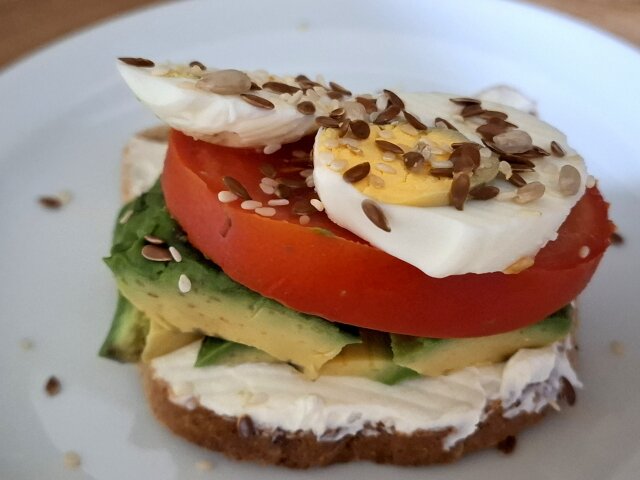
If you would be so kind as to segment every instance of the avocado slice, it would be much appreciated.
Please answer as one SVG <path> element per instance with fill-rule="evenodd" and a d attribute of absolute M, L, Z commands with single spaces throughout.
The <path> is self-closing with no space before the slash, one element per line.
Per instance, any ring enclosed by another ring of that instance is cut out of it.
<path fill-rule="evenodd" d="M 406 379 L 420 376 L 415 371 L 394 364 L 388 336 L 385 332 L 361 331 L 362 343 L 348 345 L 335 357 L 327 362 L 320 371 L 321 376 L 342 376 L 363 377 L 389 385 L 395 384 Z M 243 363 L 281 363 L 277 359 L 258 349 L 237 343 L 227 341 L 217 338 L 207 337 L 203 341 L 199 351 L 195 366 L 200 367 L 215 365 L 235 365 Z"/>
<path fill-rule="evenodd" d="M 282 361 L 295 364 L 310 378 L 316 378 L 323 364 L 340 353 L 344 346 L 360 342 L 359 338 L 342 330 L 337 326 L 321 318 L 297 312 L 246 288 L 228 277 L 221 269 L 189 244 L 184 233 L 168 213 L 159 183 L 150 190 L 123 208 L 119 218 L 129 218 L 126 222 L 117 224 L 111 254 L 105 261 L 115 276 L 120 292 L 156 326 L 185 333 L 218 337 L 257 348 Z M 180 262 L 149 261 L 141 255 L 146 235 L 154 235 L 179 250 L 182 258 Z M 178 288 L 178 280 L 182 274 L 187 275 L 193 285 L 188 293 L 181 293 Z"/>
<path fill-rule="evenodd" d="M 116 310 L 113 319 L 111 327 L 103 344 L 99 352 L 100 356 L 125 363 L 138 361 L 145 346 L 145 339 L 150 329 L 149 320 L 139 311 L 125 298 L 119 294 Z"/>
<path fill-rule="evenodd" d="M 203 367 L 215 365 L 236 365 L 244 363 L 283 363 L 270 355 L 256 348 L 225 340 L 213 337 L 206 337 L 202 343 L 196 360 L 195 367 Z"/>
<path fill-rule="evenodd" d="M 439 339 L 414 337 L 392 334 L 391 341 L 394 362 L 426 376 L 437 376 L 472 365 L 482 365 L 500 362 L 505 360 L 521 348 L 533 348 L 542 347 L 564 338 L 571 331 L 573 308 L 568 306 L 539 322 L 524 328 L 500 334 L 482 337 L 454 339 Z"/>

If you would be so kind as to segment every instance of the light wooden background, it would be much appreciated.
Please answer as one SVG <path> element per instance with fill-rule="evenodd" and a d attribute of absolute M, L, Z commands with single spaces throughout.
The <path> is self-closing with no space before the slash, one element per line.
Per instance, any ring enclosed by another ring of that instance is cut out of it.
<path fill-rule="evenodd" d="M 159 2 L 156 0 L 0 0 L 0 68 L 16 60 L 35 49 L 70 32 L 132 9 Z M 530 0 L 534 3 L 554 8 L 581 18 L 610 31 L 640 46 L 640 0 Z"/>

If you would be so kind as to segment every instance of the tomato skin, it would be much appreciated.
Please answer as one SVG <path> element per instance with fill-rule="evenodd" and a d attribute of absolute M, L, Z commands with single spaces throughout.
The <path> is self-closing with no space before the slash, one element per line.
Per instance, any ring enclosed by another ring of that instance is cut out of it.
<path fill-rule="evenodd" d="M 287 215 L 279 213 L 275 218 L 265 218 L 241 209 L 238 202 L 224 204 L 217 200 L 217 193 L 225 188 L 221 179 L 223 175 L 259 180 L 258 166 L 263 160 L 258 153 L 235 151 L 195 141 L 177 132 L 172 132 L 162 183 L 169 211 L 185 230 L 191 243 L 219 265 L 234 280 L 291 308 L 335 321 L 372 329 L 409 335 L 450 338 L 490 335 L 522 327 L 540 320 L 573 300 L 584 288 L 592 276 L 609 242 L 612 226 L 607 217 L 607 205 L 595 187 L 588 190 L 559 232 L 559 239 L 547 245 L 539 254 L 533 267 L 516 275 L 498 273 L 457 275 L 438 279 L 430 277 L 414 267 L 371 246 L 319 215 L 315 216 L 310 226 L 301 226 Z M 255 199 L 266 200 L 255 185 L 244 183 Z M 590 251 L 586 258 L 579 258 L 578 249 L 586 238 Z M 588 236 L 577 233 L 585 230 L 582 220 L 587 220 Z M 334 234 L 317 231 L 313 226 L 325 228 Z"/>

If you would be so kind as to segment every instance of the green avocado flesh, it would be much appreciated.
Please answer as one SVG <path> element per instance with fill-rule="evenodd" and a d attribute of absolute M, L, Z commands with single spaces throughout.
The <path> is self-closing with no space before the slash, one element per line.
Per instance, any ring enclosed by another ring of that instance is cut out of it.
<path fill-rule="evenodd" d="M 123 362 L 148 361 L 200 339 L 202 343 L 195 367 L 247 363 L 288 363 L 312 380 L 321 375 L 363 377 L 390 385 L 419 375 L 436 376 L 469 366 L 503 361 L 519 349 L 545 346 L 566 336 L 571 328 L 571 307 L 566 308 L 538 323 L 521 329 L 494 336 L 462 339 L 436 339 L 412 337 L 362 330 L 355 334 L 321 318 L 294 311 L 233 281 L 217 266 L 189 244 L 184 233 L 168 213 L 160 187 L 157 183 L 152 189 L 123 208 L 118 218 L 124 218 L 132 212 L 127 221 L 117 223 L 111 255 L 104 260 L 115 275 L 120 295 L 111 328 L 99 355 Z M 180 251 L 182 261 L 151 261 L 140 255 L 148 234 L 156 237 Z M 191 280 L 191 291 L 182 294 L 178 288 L 178 279 L 182 273 Z"/>
<path fill-rule="evenodd" d="M 360 342 L 359 338 L 343 331 L 335 325 L 323 319 L 291 310 L 246 288 L 226 276 L 218 266 L 205 258 L 187 242 L 185 235 L 168 212 L 158 183 L 150 191 L 124 207 L 119 218 L 125 218 L 128 211 L 133 211 L 126 223 L 117 223 L 111 254 L 105 261 L 115 276 L 120 294 L 147 317 L 161 332 L 174 331 L 193 335 L 193 337 L 212 336 L 258 348 L 279 360 L 294 364 L 310 378 L 316 378 L 322 365 L 340 353 L 344 346 Z M 140 254 L 146 242 L 144 237 L 150 235 L 156 237 L 180 251 L 182 261 L 150 261 Z M 189 278 L 192 287 L 188 293 L 180 293 L 177 282 L 183 273 Z M 167 353 L 167 347 L 154 345 L 150 352 Z M 167 335 L 158 335 L 156 341 L 167 340 Z M 154 354 L 148 353 L 144 359 L 149 360 Z"/>
<path fill-rule="evenodd" d="M 533 348 L 542 347 L 564 338 L 571 331 L 571 307 L 566 307 L 542 321 L 518 330 L 490 336 L 459 339 L 438 339 L 414 337 L 391 334 L 391 340 L 394 362 L 426 376 L 438 376 L 471 365 L 482 365 L 496 363 L 506 360 L 518 350 L 522 348 Z"/>

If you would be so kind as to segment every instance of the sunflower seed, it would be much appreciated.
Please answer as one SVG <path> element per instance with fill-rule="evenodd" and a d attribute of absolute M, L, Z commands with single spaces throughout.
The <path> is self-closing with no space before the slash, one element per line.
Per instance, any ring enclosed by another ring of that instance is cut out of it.
<path fill-rule="evenodd" d="M 552 141 L 550 145 L 551 152 L 552 152 L 554 156 L 560 157 L 564 157 L 566 153 L 565 152 L 561 145 L 557 142 L 556 141 Z"/>
<path fill-rule="evenodd" d="M 147 68 L 154 67 L 155 63 L 152 61 L 144 58 L 136 57 L 120 57 L 119 60 L 124 63 L 136 67 L 142 67 Z"/>
<path fill-rule="evenodd" d="M 390 152 L 396 154 L 403 154 L 404 152 L 402 148 L 395 144 L 384 140 L 376 139 L 375 142 L 378 148 L 384 152 Z"/>
<path fill-rule="evenodd" d="M 275 108 L 274 104 L 268 100 L 259 96 L 251 94 L 244 93 L 239 96 L 244 100 L 244 101 L 256 107 L 271 110 Z"/>
<path fill-rule="evenodd" d="M 284 93 L 293 94 L 299 91 L 301 89 L 298 87 L 292 86 L 285 83 L 270 81 L 263 84 L 262 88 L 278 93 Z"/>
<path fill-rule="evenodd" d="M 450 191 L 450 202 L 457 210 L 462 211 L 464 208 L 464 204 L 469 193 L 470 187 L 470 175 L 465 172 L 453 176 L 454 177 Z"/>
<path fill-rule="evenodd" d="M 353 136 L 359 139 L 365 139 L 369 138 L 370 134 L 370 128 L 367 122 L 361 120 L 357 120 L 350 123 L 350 128 Z"/>
<path fill-rule="evenodd" d="M 516 196 L 513 201 L 519 204 L 526 204 L 535 201 L 539 199 L 543 196 L 545 192 L 545 187 L 543 183 L 537 182 L 532 182 L 518 188 Z"/>
<path fill-rule="evenodd" d="M 488 200 L 493 198 L 497 196 L 500 192 L 499 188 L 494 186 L 483 185 L 479 185 L 469 190 L 469 195 L 473 198 L 477 200 Z"/>
<path fill-rule="evenodd" d="M 399 107 L 400 109 L 404 109 L 405 105 L 401 98 L 395 93 L 393 91 L 386 89 L 382 90 L 387 96 L 389 99 L 390 104 Z"/>
<path fill-rule="evenodd" d="M 288 186 L 281 184 L 276 187 L 275 191 L 275 195 L 280 198 L 285 199 L 289 198 L 291 194 L 291 190 Z"/>
<path fill-rule="evenodd" d="M 561 167 L 558 180 L 558 187 L 562 196 L 571 196 L 577 194 L 580 189 L 581 183 L 581 177 L 579 171 L 571 165 L 566 164 Z"/>
<path fill-rule="evenodd" d="M 495 135 L 492 140 L 497 147 L 504 152 L 510 154 L 520 154 L 529 151 L 532 147 L 532 138 L 528 133 L 522 130 L 513 130 Z"/>
<path fill-rule="evenodd" d="M 224 176 L 222 179 L 223 182 L 232 193 L 236 195 L 236 196 L 245 200 L 251 200 L 251 197 L 244 186 L 240 182 L 234 178 L 230 176 Z"/>
<path fill-rule="evenodd" d="M 156 262 L 164 262 L 174 260 L 168 249 L 157 245 L 149 244 L 142 247 L 141 254 L 145 259 Z"/>
<path fill-rule="evenodd" d="M 380 207 L 373 201 L 368 199 L 364 199 L 361 204 L 361 207 L 366 217 L 377 227 L 384 231 L 389 232 L 391 231 L 388 222 L 384 213 Z"/>
<path fill-rule="evenodd" d="M 242 71 L 231 69 L 219 70 L 205 73 L 196 84 L 196 88 L 213 93 L 224 95 L 231 95 L 240 94 L 247 92 L 251 89 L 251 80 L 247 74 Z"/>
<path fill-rule="evenodd" d="M 343 179 L 348 183 L 354 183 L 359 181 L 365 178 L 370 172 L 371 167 L 369 162 L 363 162 L 352 167 L 347 170 L 343 173 Z"/>
<path fill-rule="evenodd" d="M 304 199 L 296 201 L 293 205 L 292 208 L 293 213 L 299 215 L 307 215 L 313 213 L 317 211 L 313 205 L 312 205 L 308 199 Z"/>

